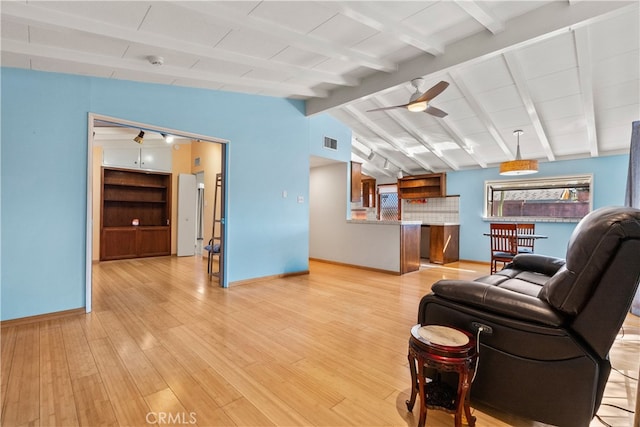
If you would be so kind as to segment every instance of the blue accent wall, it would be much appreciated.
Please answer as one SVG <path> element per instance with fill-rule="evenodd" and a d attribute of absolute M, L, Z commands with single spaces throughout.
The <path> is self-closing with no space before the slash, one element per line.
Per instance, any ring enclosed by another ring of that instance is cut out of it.
<path fill-rule="evenodd" d="M 489 239 L 482 234 L 489 231 L 489 221 L 483 220 L 484 196 L 484 187 L 485 181 L 501 179 L 497 168 L 447 172 L 447 194 L 460 195 L 460 259 L 490 262 Z M 580 174 L 593 174 L 593 208 L 616 205 L 621 207 L 624 203 L 624 195 L 628 166 L 628 154 L 595 158 L 540 163 L 538 177 L 550 177 Z M 564 258 L 569 238 L 577 223 L 559 223 L 537 222 L 536 233 L 547 235 L 548 239 L 536 241 L 535 246 L 536 253 Z"/>
<path fill-rule="evenodd" d="M 85 307 L 85 287 L 86 193 L 88 112 L 220 138 L 228 139 L 227 202 L 227 273 L 229 282 L 307 270 L 309 239 L 308 210 L 310 134 L 350 135 L 350 131 L 342 124 L 324 115 L 304 117 L 304 102 L 261 96 L 14 69 L 2 67 L 1 72 L 1 222 L 1 319 L 5 320 L 77 308 Z M 286 198 L 281 197 L 284 190 L 290 195 Z"/>

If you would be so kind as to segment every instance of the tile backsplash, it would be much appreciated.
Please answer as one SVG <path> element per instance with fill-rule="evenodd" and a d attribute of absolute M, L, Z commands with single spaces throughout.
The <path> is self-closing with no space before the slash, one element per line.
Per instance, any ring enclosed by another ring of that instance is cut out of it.
<path fill-rule="evenodd" d="M 450 196 L 452 197 L 433 198 L 409 200 L 402 200 L 402 220 L 420 220 L 427 223 L 459 223 L 459 196 Z"/>

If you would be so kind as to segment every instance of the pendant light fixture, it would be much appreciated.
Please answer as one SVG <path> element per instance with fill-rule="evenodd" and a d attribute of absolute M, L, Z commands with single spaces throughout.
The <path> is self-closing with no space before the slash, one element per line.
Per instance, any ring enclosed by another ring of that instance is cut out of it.
<path fill-rule="evenodd" d="M 500 168 L 500 175 L 508 176 L 521 175 L 533 174 L 538 172 L 538 160 L 524 160 L 521 158 L 519 141 L 520 135 L 524 132 L 521 130 L 516 130 L 512 133 L 517 136 L 517 144 L 516 159 L 514 160 L 501 163 Z"/>

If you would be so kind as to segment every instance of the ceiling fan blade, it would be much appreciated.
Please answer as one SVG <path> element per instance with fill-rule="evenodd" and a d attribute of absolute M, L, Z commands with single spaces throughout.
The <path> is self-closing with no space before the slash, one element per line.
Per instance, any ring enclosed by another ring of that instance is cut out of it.
<path fill-rule="evenodd" d="M 428 102 L 434 98 L 446 89 L 449 85 L 449 83 L 445 81 L 441 81 L 435 85 L 422 94 L 421 96 L 414 100 L 414 102 Z"/>
<path fill-rule="evenodd" d="M 437 117 L 442 118 L 446 117 L 449 114 L 444 111 L 437 108 L 429 105 L 426 109 L 425 112 L 432 115 Z"/>
<path fill-rule="evenodd" d="M 398 108 L 406 108 L 408 104 L 405 104 L 401 105 L 391 106 L 378 108 L 367 110 L 367 112 L 381 111 L 386 110 Z"/>

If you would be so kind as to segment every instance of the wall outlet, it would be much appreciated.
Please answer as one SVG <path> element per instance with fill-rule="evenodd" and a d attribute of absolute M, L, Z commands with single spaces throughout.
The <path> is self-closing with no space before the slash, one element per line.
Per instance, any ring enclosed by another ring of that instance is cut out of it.
<path fill-rule="evenodd" d="M 300 204 L 304 203 L 304 196 L 298 196 L 297 198 L 297 202 Z"/>

